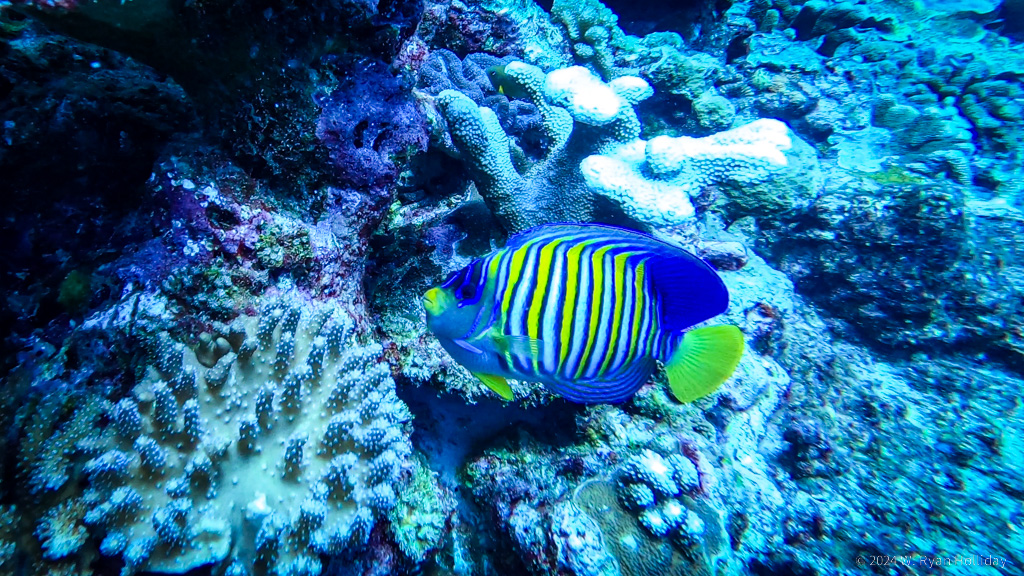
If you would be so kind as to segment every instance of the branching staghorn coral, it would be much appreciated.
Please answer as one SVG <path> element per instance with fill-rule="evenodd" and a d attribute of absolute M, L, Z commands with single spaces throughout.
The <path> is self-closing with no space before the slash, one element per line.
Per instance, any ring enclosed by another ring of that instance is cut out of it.
<path fill-rule="evenodd" d="M 364 545 L 378 518 L 394 506 L 396 484 L 412 448 L 407 437 L 411 413 L 396 396 L 388 365 L 379 362 L 381 346 L 355 344 L 351 320 L 335 306 L 281 301 L 271 303 L 257 316 L 236 320 L 224 334 L 206 338 L 197 354 L 164 334 L 157 343 L 143 383 L 109 410 L 112 427 L 109 449 L 88 461 L 83 469 L 91 485 L 85 497 L 94 504 L 85 520 L 101 541 L 102 553 L 123 558 L 128 572 L 182 573 L 200 566 L 218 564 L 230 574 L 320 574 L 320 554 L 335 554 Z"/>

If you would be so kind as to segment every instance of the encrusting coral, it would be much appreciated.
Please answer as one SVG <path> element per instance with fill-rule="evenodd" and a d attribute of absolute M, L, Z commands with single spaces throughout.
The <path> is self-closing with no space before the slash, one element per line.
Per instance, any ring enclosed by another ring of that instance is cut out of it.
<path fill-rule="evenodd" d="M 388 366 L 377 361 L 383 350 L 378 344 L 356 345 L 351 321 L 336 306 L 272 302 L 257 316 L 237 320 L 222 334 L 204 339 L 207 345 L 194 352 L 163 333 L 157 344 L 146 377 L 131 396 L 111 407 L 110 448 L 85 463 L 84 473 L 89 478 L 87 523 L 102 540 L 101 552 L 122 557 L 128 571 L 182 573 L 203 565 L 223 563 L 230 573 L 271 573 L 320 574 L 320 554 L 335 554 L 365 544 L 376 521 L 396 504 L 395 488 L 411 450 L 407 425 L 412 415 L 396 395 Z"/>
<path fill-rule="evenodd" d="M 939 171 L 946 170 L 954 181 L 963 184 L 969 184 L 973 178 L 969 158 L 975 151 L 969 124 L 953 109 L 930 106 L 921 111 L 907 104 L 899 104 L 895 96 L 890 94 L 884 94 L 875 99 L 873 110 L 873 124 L 889 129 L 893 134 L 893 151 L 912 161 L 918 161 L 929 167 L 937 167 Z M 931 173 L 926 167 L 919 172 Z"/>

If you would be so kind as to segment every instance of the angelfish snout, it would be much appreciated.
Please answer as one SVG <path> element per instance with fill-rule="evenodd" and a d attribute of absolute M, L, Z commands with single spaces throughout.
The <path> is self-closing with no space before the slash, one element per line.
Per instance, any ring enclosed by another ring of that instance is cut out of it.
<path fill-rule="evenodd" d="M 428 290 L 421 299 L 424 309 L 430 314 L 435 315 L 441 313 L 440 296 L 440 289 L 435 287 Z"/>

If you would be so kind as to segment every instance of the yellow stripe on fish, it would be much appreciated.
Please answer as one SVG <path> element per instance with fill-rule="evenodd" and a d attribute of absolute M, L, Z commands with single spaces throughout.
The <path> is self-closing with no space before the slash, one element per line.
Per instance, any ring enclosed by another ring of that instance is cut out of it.
<path fill-rule="evenodd" d="M 564 373 L 572 345 L 574 332 L 574 320 L 576 316 L 577 296 L 580 283 L 578 276 L 580 268 L 580 256 L 583 250 L 587 246 L 587 242 L 581 242 L 568 249 L 566 256 L 566 291 L 562 311 L 562 320 L 559 344 L 559 350 L 558 373 Z"/>
<path fill-rule="evenodd" d="M 539 255 L 536 270 L 536 281 L 533 291 L 527 325 L 527 334 L 530 338 L 539 339 L 543 327 L 542 323 L 548 320 L 542 317 L 542 313 L 545 307 L 545 301 L 549 296 L 549 284 L 560 263 L 552 260 L 557 247 L 563 242 L 557 239 L 544 245 L 539 250 Z M 539 359 L 535 358 L 533 365 L 534 370 L 539 370 Z M 550 294 L 557 294 L 557 290 L 551 290 Z"/>
<path fill-rule="evenodd" d="M 627 261 L 632 254 L 627 252 L 619 254 L 614 257 L 614 272 L 613 281 L 614 299 L 617 305 L 613 307 L 612 326 L 609 334 L 619 335 L 623 316 L 630 314 L 635 303 L 630 300 L 631 293 L 626 289 L 625 280 L 626 274 L 625 270 Z M 600 373 L 607 373 L 613 360 L 615 359 L 619 349 L 623 343 L 628 343 L 628 338 L 621 336 L 615 346 L 608 346 L 600 369 Z"/>

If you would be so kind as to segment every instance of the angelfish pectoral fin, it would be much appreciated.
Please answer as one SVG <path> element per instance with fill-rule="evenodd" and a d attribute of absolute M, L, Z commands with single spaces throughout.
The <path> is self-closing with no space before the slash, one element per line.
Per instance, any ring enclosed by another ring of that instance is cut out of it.
<path fill-rule="evenodd" d="M 483 354 L 483 351 L 464 340 L 457 339 L 453 342 L 461 348 L 473 354 Z"/>
<path fill-rule="evenodd" d="M 682 341 L 665 368 L 673 394 L 679 402 L 690 402 L 714 392 L 735 370 L 742 355 L 744 344 L 744 335 L 738 327 L 730 325 L 717 325 L 700 328 L 687 332 Z"/>
<path fill-rule="evenodd" d="M 505 378 L 500 376 L 480 373 L 473 373 L 473 375 L 505 400 L 510 401 L 514 398 L 510 387 Z"/>
<path fill-rule="evenodd" d="M 497 349 L 503 354 L 511 353 L 511 354 L 533 360 L 540 359 L 543 342 L 540 340 L 524 336 L 514 336 L 495 334 L 491 338 Z"/>

